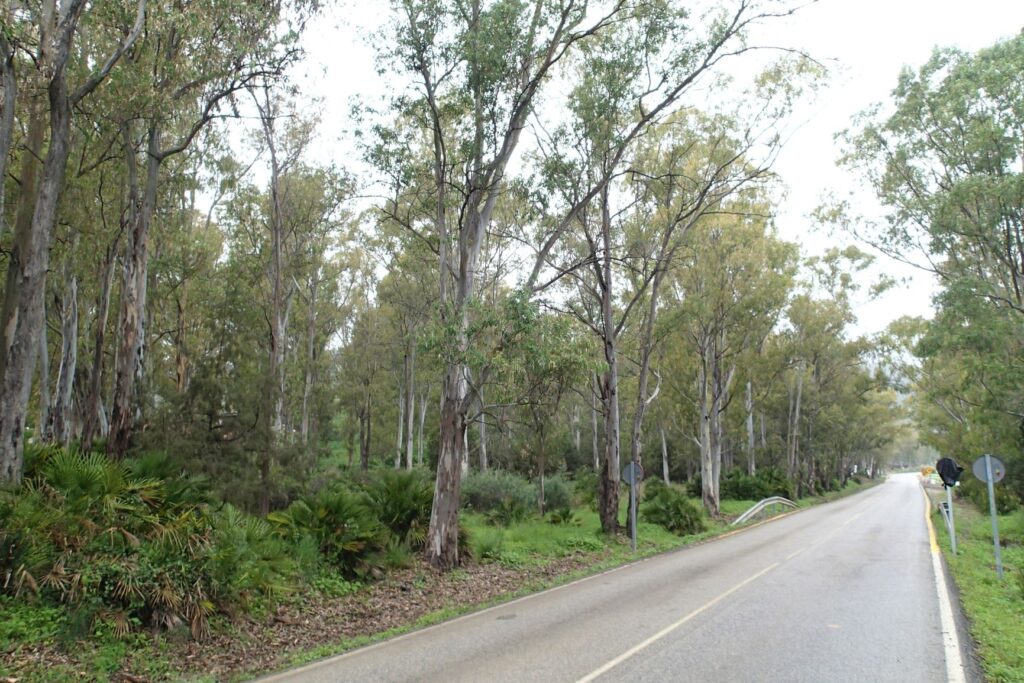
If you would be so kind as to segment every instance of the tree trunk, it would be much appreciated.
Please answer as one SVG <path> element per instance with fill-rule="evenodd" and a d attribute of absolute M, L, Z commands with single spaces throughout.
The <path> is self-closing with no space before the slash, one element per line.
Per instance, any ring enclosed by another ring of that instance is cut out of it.
<path fill-rule="evenodd" d="M 65 264 L 66 292 L 64 298 L 62 321 L 62 351 L 58 375 L 57 388 L 52 417 L 53 429 L 53 438 L 58 441 L 66 448 L 70 443 L 72 428 L 72 404 L 75 374 L 77 366 L 78 338 L 78 329 L 77 276 L 73 270 L 70 256 Z M 72 244 L 77 247 L 77 235 Z"/>
<path fill-rule="evenodd" d="M 424 426 L 426 417 L 428 393 L 425 389 L 420 398 L 420 413 L 418 431 L 418 464 L 423 467 L 424 461 L 424 452 L 425 448 L 424 439 Z"/>
<path fill-rule="evenodd" d="M 310 433 L 310 410 L 316 358 L 315 333 L 317 295 L 319 280 L 319 273 L 315 273 L 310 284 L 309 303 L 307 316 L 306 345 L 306 364 L 304 376 L 300 436 L 302 447 L 308 446 Z"/>
<path fill-rule="evenodd" d="M 404 422 L 406 402 L 406 393 L 402 384 L 403 383 L 399 383 L 398 390 L 398 398 L 397 402 L 398 408 L 398 424 L 394 468 L 397 470 L 401 468 L 403 449 L 403 442 L 405 434 L 405 422 Z M 408 363 L 408 355 L 404 360 L 406 367 Z"/>
<path fill-rule="evenodd" d="M 787 438 L 787 471 L 789 478 L 799 485 L 799 470 L 798 465 L 800 417 L 803 380 L 803 367 L 801 363 L 796 366 L 795 386 L 790 392 L 790 405 Z"/>
<path fill-rule="evenodd" d="M 17 85 L 14 61 L 15 52 L 4 32 L 0 31 L 0 240 L 7 230 L 6 221 L 5 194 L 4 190 L 7 173 L 7 165 L 12 144 L 15 121 L 15 111 L 17 96 Z M 5 23 L 11 20 L 10 9 L 6 9 L 2 15 Z"/>
<path fill-rule="evenodd" d="M 45 443 L 53 442 L 52 401 L 50 387 L 50 357 L 48 337 L 49 333 L 48 310 L 44 297 L 43 322 L 40 332 L 39 369 L 38 375 L 39 397 L 39 413 L 36 437 L 37 441 Z"/>
<path fill-rule="evenodd" d="M 114 242 L 107 248 L 102 273 L 102 288 L 97 305 L 97 315 L 95 321 L 93 358 L 92 367 L 89 377 L 89 387 L 86 402 L 82 412 L 84 416 L 81 447 L 84 452 L 91 452 L 103 406 L 101 398 L 103 384 L 104 364 L 104 346 L 111 294 L 119 233 Z"/>
<path fill-rule="evenodd" d="M 148 249 L 150 225 L 154 214 L 161 161 L 160 150 L 161 130 L 155 123 L 147 130 L 147 146 L 145 186 L 140 197 L 137 157 L 134 147 L 133 123 L 129 122 L 122 126 L 129 179 L 129 222 L 123 263 L 119 325 L 120 331 L 114 385 L 114 397 L 107 446 L 107 453 L 115 458 L 123 458 L 128 450 L 133 429 L 141 415 L 136 398 L 136 387 L 142 383 L 144 369 L 145 311 L 148 282 Z"/>
<path fill-rule="evenodd" d="M 406 469 L 411 471 L 413 467 L 414 445 L 415 409 L 415 377 L 416 347 L 415 342 L 411 342 L 410 361 L 406 379 L 406 398 L 407 402 L 405 411 L 407 423 L 405 450 Z"/>
<path fill-rule="evenodd" d="M 712 383 L 714 356 L 713 350 L 709 348 L 709 342 L 701 345 L 702 359 L 698 380 L 700 423 L 699 437 L 701 462 L 702 502 L 709 515 L 716 517 L 720 514 L 719 492 L 716 474 L 719 468 L 715 460 L 716 450 L 713 441 L 715 430 L 712 415 L 715 408 Z"/>
<path fill-rule="evenodd" d="M 49 69 L 50 79 L 48 85 L 50 141 L 43 167 L 42 178 L 35 200 L 31 221 L 20 221 L 16 228 L 9 260 L 3 308 L 0 314 L 0 326 L 3 336 L 0 352 L 0 481 L 21 482 L 23 466 L 23 439 L 29 395 L 39 350 L 39 339 L 44 323 L 44 298 L 50 246 L 68 159 L 71 110 L 65 79 L 65 71 L 71 41 L 84 3 L 73 3 L 61 20 L 62 28 L 52 59 L 48 55 L 51 25 L 42 26 L 41 49 L 43 70 Z M 51 0 L 46 6 L 52 18 L 55 5 Z"/>
<path fill-rule="evenodd" d="M 176 327 L 174 343 L 175 347 L 175 366 L 176 380 L 175 384 L 177 393 L 181 394 L 185 393 L 188 387 L 189 365 L 185 339 L 186 333 L 186 314 L 188 294 L 188 281 L 183 279 L 179 287 L 179 291 L 175 301 L 176 305 Z"/>
<path fill-rule="evenodd" d="M 670 475 L 669 458 L 665 431 L 664 426 L 660 426 L 659 429 L 660 433 L 662 457 L 662 471 L 663 479 L 665 484 L 670 484 Z"/>
<path fill-rule="evenodd" d="M 600 455 L 599 444 L 598 421 L 598 412 L 599 408 L 597 392 L 599 388 L 599 381 L 595 370 L 593 377 L 594 387 L 592 393 L 591 407 L 593 467 L 595 472 L 600 472 Z"/>
<path fill-rule="evenodd" d="M 483 412 L 484 408 L 484 400 L 483 387 L 479 387 L 479 398 L 478 407 L 480 412 L 477 419 L 479 442 L 479 463 L 480 471 L 484 472 L 488 470 L 487 434 L 485 417 Z"/>
<path fill-rule="evenodd" d="M 611 223 L 608 191 L 606 187 L 601 193 L 602 217 L 601 221 L 603 251 L 601 296 L 603 343 L 604 352 L 607 368 L 603 380 L 602 397 L 605 408 L 605 459 L 599 483 L 599 513 L 603 532 L 607 534 L 616 533 L 618 529 L 620 466 L 620 433 L 616 331 L 613 315 L 613 287 Z"/>
<path fill-rule="evenodd" d="M 752 381 L 748 379 L 746 386 L 745 406 L 746 412 L 747 457 L 748 465 L 748 474 L 753 477 L 756 473 L 755 448 L 754 417 L 754 405 L 752 389 Z"/>
<path fill-rule="evenodd" d="M 439 456 L 430 524 L 427 539 L 427 559 L 434 568 L 449 569 L 459 565 L 458 525 L 462 464 L 465 459 L 466 413 L 464 405 L 466 392 L 464 368 L 458 363 L 449 365 L 442 389 L 442 399 L 439 438 Z"/>

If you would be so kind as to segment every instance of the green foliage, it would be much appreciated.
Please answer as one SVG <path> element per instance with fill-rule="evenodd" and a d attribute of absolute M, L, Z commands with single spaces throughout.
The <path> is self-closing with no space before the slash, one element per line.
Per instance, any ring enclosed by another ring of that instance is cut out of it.
<path fill-rule="evenodd" d="M 680 536 L 699 533 L 705 530 L 705 524 L 697 507 L 693 505 L 684 493 L 675 487 L 662 485 L 652 487 L 647 491 L 642 502 L 640 512 L 642 519 L 660 526 Z"/>
<path fill-rule="evenodd" d="M 498 502 L 496 506 L 486 512 L 486 518 L 492 523 L 507 527 L 511 526 L 524 520 L 529 516 L 532 506 L 525 505 L 522 500 L 515 498 L 504 498 Z"/>
<path fill-rule="evenodd" d="M 722 498 L 727 499 L 756 501 L 775 496 L 780 496 L 792 499 L 796 496 L 794 486 L 779 468 L 767 468 L 759 470 L 754 476 L 750 476 L 743 470 L 739 468 L 734 468 L 726 472 L 720 483 L 720 494 Z M 835 481 L 832 491 L 838 488 L 838 481 Z"/>
<path fill-rule="evenodd" d="M 575 474 L 574 492 L 580 503 L 591 509 L 596 511 L 597 505 L 598 474 L 588 468 L 587 470 L 579 471 Z"/>
<path fill-rule="evenodd" d="M 526 478 L 507 472 L 498 470 L 491 470 L 484 472 L 470 472 L 462 481 L 462 503 L 471 510 L 486 513 L 501 509 L 503 513 L 520 510 L 527 511 L 534 507 L 536 499 L 535 489 Z"/>
<path fill-rule="evenodd" d="M 568 525 L 579 526 L 582 522 L 569 505 L 552 510 L 548 515 L 548 519 L 549 523 L 557 525 Z"/>
<path fill-rule="evenodd" d="M 478 561 L 494 561 L 500 558 L 504 547 L 505 537 L 505 533 L 502 529 L 488 528 L 483 528 L 473 533 L 470 537 L 470 543 L 469 548 L 473 557 Z"/>
<path fill-rule="evenodd" d="M 343 487 L 337 487 L 320 492 L 314 496 L 295 501 L 285 510 L 271 513 L 267 519 L 277 527 L 278 533 L 295 543 L 311 538 L 324 559 L 329 565 L 350 577 L 365 573 L 369 568 L 367 561 L 372 554 L 384 549 L 388 536 L 388 529 L 380 523 L 367 506 L 364 497 Z"/>
<path fill-rule="evenodd" d="M 433 497 L 433 482 L 420 470 L 407 471 L 383 470 L 374 474 L 365 486 L 369 511 L 399 540 L 414 549 L 421 549 L 425 542 Z"/>
<path fill-rule="evenodd" d="M 569 484 L 562 478 L 558 476 L 545 477 L 544 488 L 544 496 L 545 506 L 547 509 L 570 508 L 572 504 L 572 493 Z M 539 479 L 536 485 L 539 494 Z"/>
<path fill-rule="evenodd" d="M 965 472 L 960 484 L 955 490 L 959 497 L 966 499 L 976 506 L 978 510 L 988 513 L 989 507 L 987 484 L 981 481 L 968 472 Z M 994 489 L 997 514 L 1002 515 L 1008 514 L 1020 508 L 1021 502 L 1014 493 L 1005 486 L 995 485 Z"/>
<path fill-rule="evenodd" d="M 310 583 L 312 587 L 326 597 L 335 598 L 340 598 L 356 592 L 363 586 L 360 583 L 347 580 L 339 574 L 331 571 L 325 571 L 318 574 L 312 579 Z"/>
<path fill-rule="evenodd" d="M 38 469 L 39 474 L 16 491 L 0 494 L 0 571 L 9 578 L 2 590 L 23 598 L 35 593 L 46 605 L 64 605 L 67 633 L 82 636 L 100 627 L 121 638 L 138 627 L 171 628 L 185 623 L 196 639 L 207 635 L 211 615 L 245 605 L 256 595 L 274 598 L 292 587 L 296 569 L 292 550 L 273 535 L 269 525 L 228 506 L 217 511 L 188 500 L 203 497 L 196 483 L 134 476 L 132 462 L 115 463 L 98 454 L 77 454 L 60 451 L 49 454 Z"/>

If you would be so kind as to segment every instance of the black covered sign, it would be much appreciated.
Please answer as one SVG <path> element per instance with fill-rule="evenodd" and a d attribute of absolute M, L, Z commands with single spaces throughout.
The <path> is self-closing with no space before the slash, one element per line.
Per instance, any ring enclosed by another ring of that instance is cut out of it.
<path fill-rule="evenodd" d="M 944 486 L 951 487 L 955 485 L 965 469 L 949 458 L 941 458 L 936 465 L 936 470 L 943 482 Z"/>

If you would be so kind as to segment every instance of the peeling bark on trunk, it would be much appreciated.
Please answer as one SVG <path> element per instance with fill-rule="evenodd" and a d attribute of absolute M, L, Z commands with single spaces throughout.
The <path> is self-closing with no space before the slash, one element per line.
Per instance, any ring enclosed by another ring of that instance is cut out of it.
<path fill-rule="evenodd" d="M 39 413 L 36 436 L 37 440 L 46 443 L 52 442 L 52 433 L 50 375 L 47 310 L 44 294 L 43 312 L 39 338 L 39 370 L 38 374 L 39 396 Z"/>
<path fill-rule="evenodd" d="M 613 315 L 613 287 L 611 221 L 609 205 L 609 193 L 607 187 L 601 191 L 601 218 L 603 253 L 602 262 L 601 305 L 604 355 L 607 367 L 602 384 L 602 396 L 605 412 L 605 455 L 599 483 L 599 514 L 603 533 L 616 533 L 618 529 L 620 466 L 620 430 L 616 328 Z"/>
<path fill-rule="evenodd" d="M 119 324 L 120 331 L 114 385 L 114 395 L 107 451 L 112 458 L 123 458 L 127 453 L 133 428 L 141 416 L 135 389 L 143 382 L 145 327 L 145 306 L 147 298 L 149 229 L 155 209 L 161 159 L 160 155 L 161 133 L 159 126 L 154 125 L 149 128 L 146 135 L 147 145 L 145 185 L 140 188 L 137 158 L 134 143 L 133 125 L 129 122 L 123 126 L 124 147 L 129 177 L 129 219 L 123 262 Z"/>
<path fill-rule="evenodd" d="M 3 190 L 7 173 L 7 165 L 12 144 L 15 119 L 15 111 L 17 96 L 17 85 L 14 58 L 15 52 L 4 33 L 0 31 L 0 239 L 7 231 L 6 220 L 5 194 Z M 10 20 L 10 9 L 4 11 L 3 18 L 6 22 Z"/>
<path fill-rule="evenodd" d="M 433 567 L 449 569 L 459 565 L 458 530 L 459 504 L 463 462 L 465 458 L 466 415 L 463 406 L 465 398 L 465 376 L 461 365 L 449 366 L 442 389 L 442 398 L 438 465 L 428 538 L 427 558 Z"/>
<path fill-rule="evenodd" d="M 64 299 L 62 322 L 62 349 L 55 400 L 52 415 L 53 432 L 52 437 L 66 447 L 70 444 L 72 430 L 72 407 L 74 382 L 77 365 L 78 337 L 78 325 L 79 319 L 78 310 L 77 275 L 74 273 L 70 257 L 65 264 L 66 291 Z M 76 237 L 72 244 L 76 247 L 78 241 Z"/>
<path fill-rule="evenodd" d="M 82 450 L 89 453 L 92 449 L 93 442 L 100 424 L 100 413 L 104 412 L 101 398 L 104 370 L 104 357 L 103 353 L 116 258 L 117 246 L 120 236 L 120 232 L 114 242 L 107 248 L 102 273 L 102 288 L 97 305 L 97 314 L 95 322 L 92 368 L 89 377 L 89 388 L 83 412 L 83 427 L 81 441 Z M 105 428 L 99 434 L 106 434 Z"/>
<path fill-rule="evenodd" d="M 69 135 L 72 107 L 67 92 L 65 69 L 77 23 L 85 3 L 76 1 L 64 10 L 58 24 L 53 24 L 55 7 L 53 0 L 45 2 L 40 42 L 40 65 L 51 74 L 48 85 L 50 141 L 30 219 L 17 222 L 9 261 L 4 301 L 0 319 L 2 342 L 0 349 L 0 481 L 21 482 L 23 466 L 23 442 L 29 394 L 39 351 L 39 339 L 44 323 L 44 299 L 50 247 L 69 153 Z M 58 35 L 51 46 L 51 34 L 54 30 Z"/>

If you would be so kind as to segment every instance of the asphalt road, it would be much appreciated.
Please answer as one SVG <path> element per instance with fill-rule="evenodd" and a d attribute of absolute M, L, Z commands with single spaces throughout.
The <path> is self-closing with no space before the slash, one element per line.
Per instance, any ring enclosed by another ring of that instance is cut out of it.
<path fill-rule="evenodd" d="M 266 683 L 318 683 L 386 681 L 568 681 L 869 681 L 928 682 L 965 680 L 948 627 L 944 635 L 940 606 L 922 495 L 916 475 L 896 475 L 883 485 L 837 502 L 808 509 L 719 540 L 667 554 L 262 680 Z"/>

